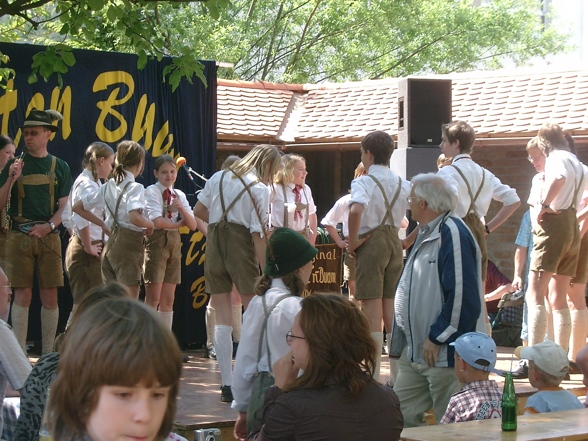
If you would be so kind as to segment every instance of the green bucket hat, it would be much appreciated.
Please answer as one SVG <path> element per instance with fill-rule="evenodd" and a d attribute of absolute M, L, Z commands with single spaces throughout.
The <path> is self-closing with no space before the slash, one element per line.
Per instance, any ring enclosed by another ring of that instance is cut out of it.
<path fill-rule="evenodd" d="M 309 243 L 307 239 L 297 232 L 288 228 L 277 228 L 273 232 L 269 240 L 268 247 L 266 251 L 266 264 L 264 270 L 264 274 L 271 277 L 277 277 L 285 275 L 292 272 L 308 263 L 318 254 L 318 250 Z"/>

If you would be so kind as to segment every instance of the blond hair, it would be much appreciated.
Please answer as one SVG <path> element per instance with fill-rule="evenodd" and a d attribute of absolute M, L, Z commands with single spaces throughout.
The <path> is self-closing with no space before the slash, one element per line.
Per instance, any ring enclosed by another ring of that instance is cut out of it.
<path fill-rule="evenodd" d="M 287 185 L 293 182 L 294 178 L 294 169 L 296 165 L 299 161 L 306 163 L 305 159 L 301 156 L 294 154 L 287 154 L 282 157 L 282 168 L 276 174 L 274 180 L 275 184 L 280 184 Z"/>
<path fill-rule="evenodd" d="M 241 177 L 248 173 L 253 171 L 264 184 L 269 185 L 273 180 L 274 175 L 281 166 L 281 153 L 274 145 L 263 144 L 254 147 L 246 156 L 239 160 L 229 167 L 235 174 Z"/>

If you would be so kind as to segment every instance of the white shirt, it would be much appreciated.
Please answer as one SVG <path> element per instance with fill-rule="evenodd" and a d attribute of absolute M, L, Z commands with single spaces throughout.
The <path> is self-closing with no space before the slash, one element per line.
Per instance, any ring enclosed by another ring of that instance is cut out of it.
<path fill-rule="evenodd" d="M 89 227 L 90 241 L 102 240 L 102 229 L 97 225 L 88 221 L 72 211 L 71 207 L 81 199 L 83 195 L 89 194 L 95 192 L 102 186 L 101 182 L 96 182 L 90 170 L 84 169 L 80 175 L 76 179 L 73 185 L 65 208 L 62 214 L 62 222 L 65 227 L 73 230 L 75 235 L 80 236 L 80 230 Z M 104 214 L 104 204 L 99 204 L 90 210 L 93 214 L 102 219 Z M 103 240 L 108 240 L 106 235 Z"/>
<path fill-rule="evenodd" d="M 146 205 L 145 209 L 147 218 L 152 221 L 158 217 L 162 217 L 169 219 L 167 211 L 168 207 L 164 205 L 163 194 L 164 190 L 167 188 L 158 182 L 145 188 L 145 193 Z M 180 190 L 172 188 L 171 187 L 172 199 L 177 196 L 185 209 L 190 212 L 192 210 L 184 193 Z M 175 222 L 179 221 L 180 213 L 178 209 L 170 205 L 169 209 L 171 212 L 171 221 Z"/>
<path fill-rule="evenodd" d="M 294 192 L 295 184 L 291 183 L 287 185 L 275 184 L 270 197 L 271 211 L 271 226 L 275 228 L 278 227 L 284 227 L 284 211 L 287 210 L 288 214 L 288 223 L 287 227 L 297 231 L 302 231 L 308 226 L 307 217 L 316 213 L 316 206 L 313 199 L 311 188 L 305 183 L 302 190 L 301 199 L 301 203 L 308 205 L 308 214 L 306 209 L 300 211 L 297 219 L 295 221 L 295 200 L 296 196 Z M 284 201 L 284 189 L 285 187 L 286 199 Z"/>
<path fill-rule="evenodd" d="M 544 197 L 545 177 L 545 172 L 539 172 L 533 176 L 532 181 L 529 197 L 527 201 L 529 205 L 530 215 L 532 225 L 534 229 L 538 229 L 537 220 L 538 215 L 542 208 L 542 202 Z"/>
<path fill-rule="evenodd" d="M 459 195 L 455 208 L 451 213 L 452 216 L 463 218 L 467 215 L 471 200 L 465 182 L 459 173 L 454 167 L 458 167 L 468 181 L 473 196 L 475 196 L 482 182 L 482 175 L 484 174 L 484 185 L 477 198 L 474 206 L 474 210 L 477 216 L 481 218 L 487 214 L 492 199 L 502 203 L 504 206 L 508 206 L 520 201 L 520 200 L 515 190 L 509 186 L 501 183 L 499 179 L 489 171 L 475 163 L 468 154 L 460 154 L 455 156 L 453 161 L 452 166 L 446 166 L 439 170 L 438 174 L 444 177 L 450 185 L 455 193 Z"/>
<path fill-rule="evenodd" d="M 85 210 L 90 210 L 102 203 L 105 208 L 106 218 L 105 222 L 111 230 L 115 225 L 115 220 L 113 217 L 116 207 L 117 201 L 124 187 L 130 182 L 129 186 L 126 189 L 120 203 L 116 219 L 120 227 L 126 228 L 134 231 L 143 232 L 142 228 L 136 226 L 130 222 L 129 216 L 129 212 L 136 210 L 142 212 L 145 206 L 145 188 L 140 184 L 135 182 L 133 174 L 124 169 L 125 175 L 124 179 L 118 186 L 112 178 L 97 190 L 87 195 L 83 195 L 81 199 Z"/>
<path fill-rule="evenodd" d="M 325 216 L 322 220 L 321 223 L 326 226 L 330 226 L 336 228 L 338 223 L 342 223 L 342 233 L 345 238 L 349 235 L 348 225 L 349 209 L 349 202 L 351 198 L 351 194 L 349 193 L 340 198 L 336 201 L 334 205 Z"/>
<path fill-rule="evenodd" d="M 263 236 L 263 226 L 268 226 L 269 204 L 270 190 L 265 184 L 258 182 L 249 188 L 255 199 L 259 214 L 262 223 L 259 222 L 259 218 L 254 205 L 247 191 L 245 191 L 236 203 L 228 212 L 226 217 L 229 222 L 238 224 L 247 227 L 251 233 L 257 232 Z M 198 199 L 209 211 L 209 223 L 215 223 L 219 221 L 223 213 L 220 196 L 220 182 L 223 171 L 219 171 L 212 176 L 207 182 Z M 231 171 L 227 171 L 222 182 L 223 195 L 226 209 L 243 189 L 242 181 L 234 175 Z M 250 172 L 242 177 L 245 183 L 248 184 L 258 179 L 254 172 Z"/>
<path fill-rule="evenodd" d="M 546 184 L 544 198 L 548 190 L 547 186 L 554 178 L 563 177 L 566 179 L 565 184 L 550 203 L 550 207 L 555 210 L 567 209 L 573 205 L 577 207 L 580 203 L 584 190 L 588 184 L 588 175 L 586 167 L 571 152 L 563 150 L 553 150 L 546 159 L 545 168 L 545 180 Z M 577 195 L 575 189 L 580 185 Z M 574 201 L 574 193 L 577 197 Z"/>
<path fill-rule="evenodd" d="M 251 392 L 254 375 L 258 372 L 270 371 L 265 340 L 259 365 L 257 361 L 260 337 L 265 316 L 261 295 L 253 297 L 243 316 L 243 321 L 239 346 L 234 367 L 231 388 L 234 400 L 231 407 L 236 411 L 246 412 Z M 274 308 L 268 320 L 267 329 L 267 338 L 272 364 L 288 352 L 290 348 L 286 341 L 286 334 L 291 331 L 294 320 L 301 308 L 301 297 L 293 296 L 284 299 Z M 272 286 L 264 295 L 268 311 L 275 304 L 278 298 L 290 292 L 281 279 L 272 279 Z"/>
<path fill-rule="evenodd" d="M 379 226 L 386 215 L 387 211 L 383 196 L 380 189 L 373 179 L 366 175 L 354 179 L 351 184 L 351 195 L 349 206 L 354 203 L 361 203 L 364 207 L 364 211 L 361 218 L 360 228 L 358 233 L 363 234 Z M 398 188 L 399 181 L 399 177 L 386 166 L 373 164 L 369 169 L 369 175 L 373 175 L 382 185 L 385 190 L 389 203 L 391 203 Z M 397 199 L 392 208 L 392 212 L 394 220 L 394 225 L 399 231 L 408 206 L 407 198 L 410 193 L 410 184 L 407 180 L 401 179 L 401 189 Z M 385 220 L 387 225 L 393 224 L 389 217 Z"/>

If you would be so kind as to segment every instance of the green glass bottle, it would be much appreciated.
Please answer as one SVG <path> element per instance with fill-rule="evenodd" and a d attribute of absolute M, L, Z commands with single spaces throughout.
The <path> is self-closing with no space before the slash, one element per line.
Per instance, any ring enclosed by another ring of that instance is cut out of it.
<path fill-rule="evenodd" d="M 517 431 L 517 403 L 513 379 L 511 372 L 505 372 L 505 379 L 502 400 L 502 431 Z"/>

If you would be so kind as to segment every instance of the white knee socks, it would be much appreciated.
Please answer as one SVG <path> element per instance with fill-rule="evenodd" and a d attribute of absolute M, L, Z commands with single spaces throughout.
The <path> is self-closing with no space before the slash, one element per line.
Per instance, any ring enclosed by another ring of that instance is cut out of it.
<path fill-rule="evenodd" d="M 242 305 L 232 305 L 232 309 L 233 339 L 234 342 L 239 342 L 241 337 L 242 315 Z"/>
<path fill-rule="evenodd" d="M 376 363 L 374 375 L 374 379 L 380 383 L 380 371 L 381 357 L 383 341 L 383 332 L 371 332 L 372 339 L 376 342 Z"/>
<path fill-rule="evenodd" d="M 19 344 L 26 356 L 26 342 L 28 327 L 29 307 L 24 307 L 17 304 L 13 302 L 11 313 L 13 330 Z"/>
<path fill-rule="evenodd" d="M 585 308 L 581 310 L 570 310 L 571 324 L 571 333 L 568 357 L 568 359 L 575 362 L 577 353 L 586 345 L 586 339 L 588 331 L 588 309 Z"/>
<path fill-rule="evenodd" d="M 544 341 L 547 327 L 547 312 L 544 305 L 534 305 L 536 306 L 529 305 L 528 310 L 528 328 L 529 336 L 528 345 L 531 346 Z"/>
<path fill-rule="evenodd" d="M 169 312 L 165 312 L 157 310 L 157 314 L 160 319 L 168 329 L 172 330 L 173 318 L 173 311 Z"/>
<path fill-rule="evenodd" d="M 563 348 L 566 353 L 568 352 L 571 332 L 572 327 L 570 315 L 570 310 L 567 308 L 558 310 L 552 309 L 555 342 Z"/>
<path fill-rule="evenodd" d="M 221 374 L 221 386 L 230 385 L 232 384 L 232 353 L 233 349 L 232 342 L 232 327 L 224 325 L 216 325 L 214 333 L 214 345 Z"/>
<path fill-rule="evenodd" d="M 57 330 L 59 317 L 59 308 L 51 309 L 47 309 L 43 306 L 41 309 L 41 318 L 42 340 L 42 354 L 44 355 L 49 353 L 54 352 L 54 342 Z"/>

